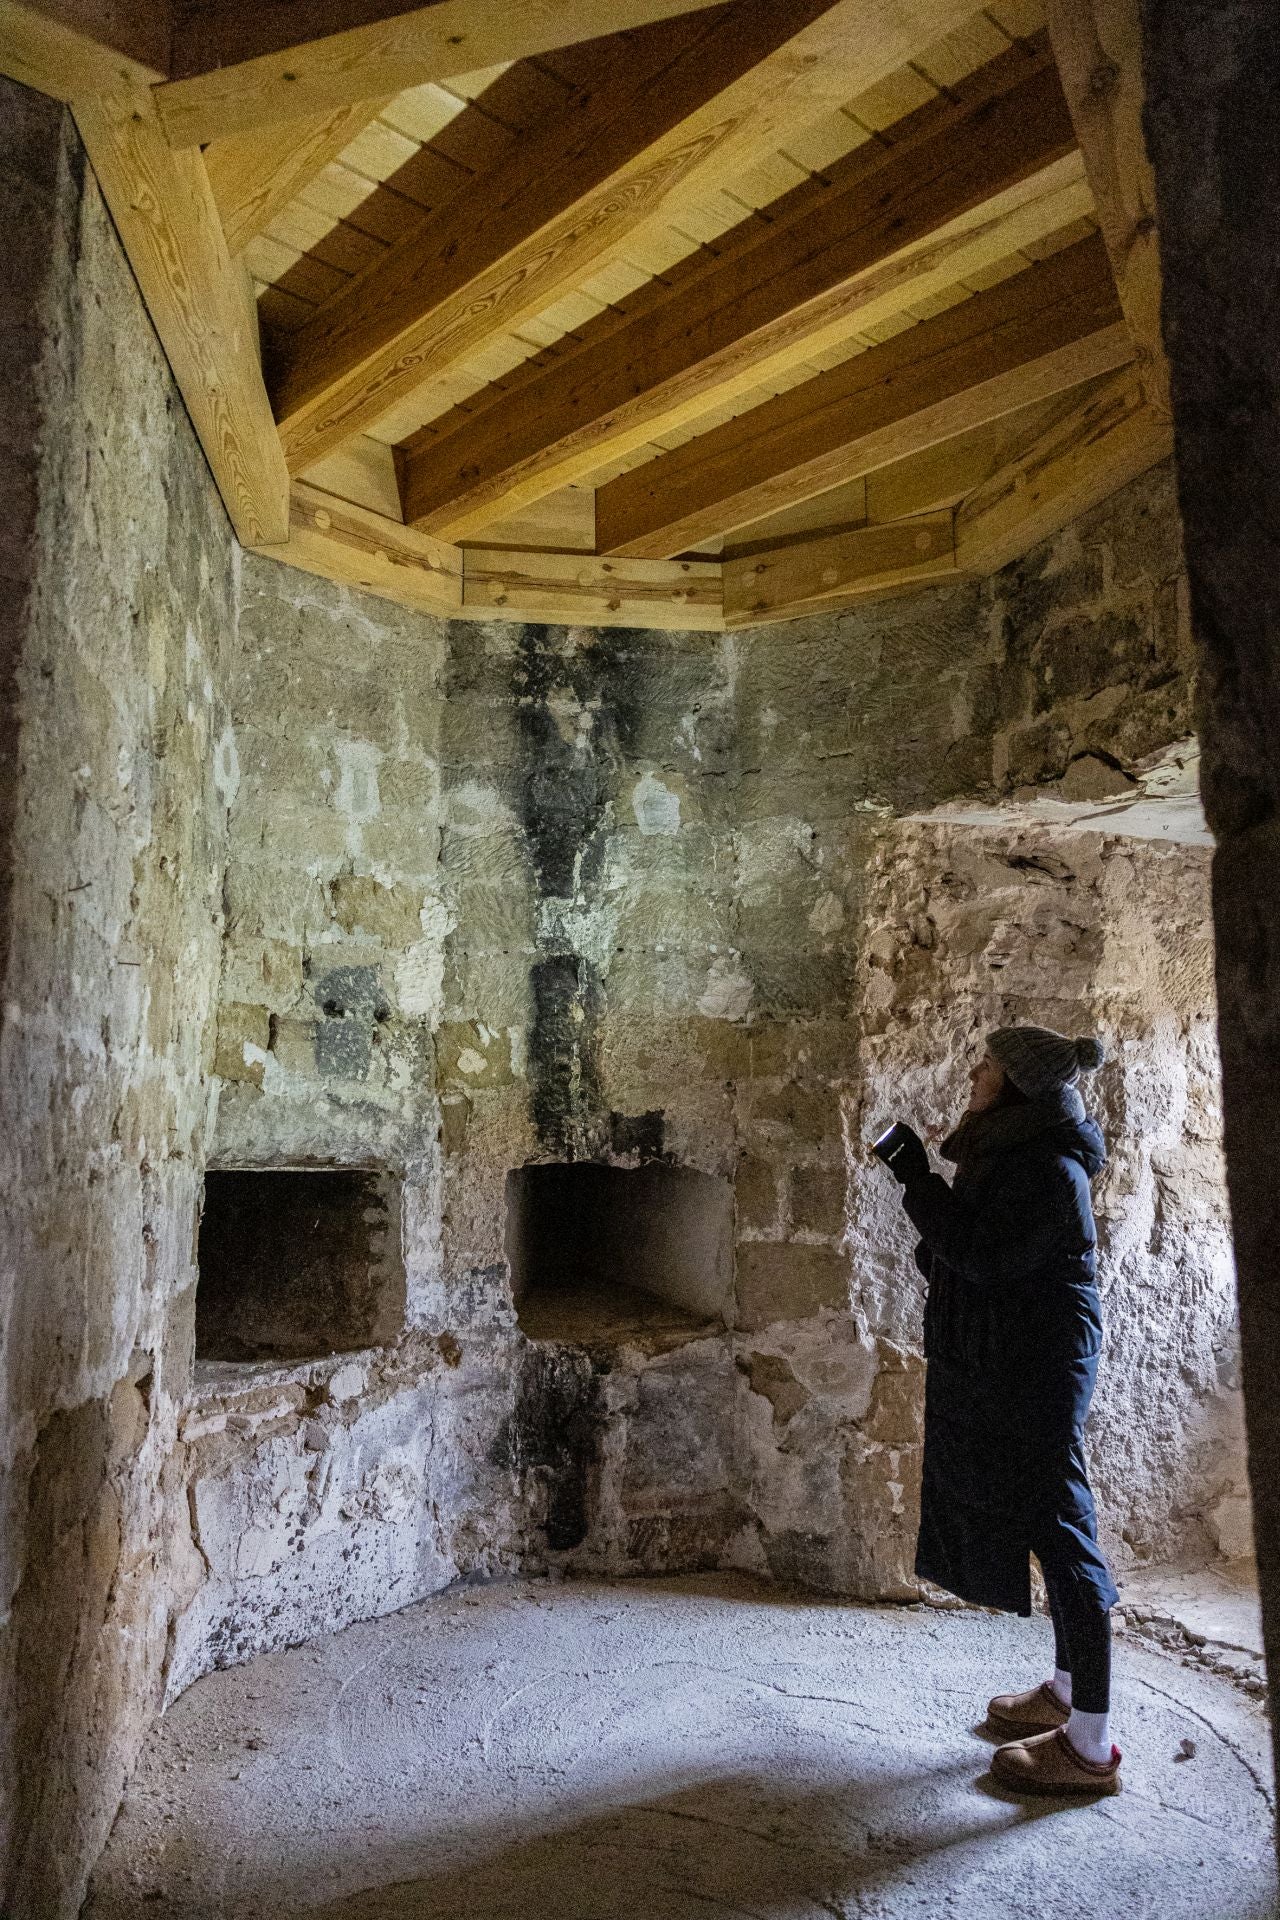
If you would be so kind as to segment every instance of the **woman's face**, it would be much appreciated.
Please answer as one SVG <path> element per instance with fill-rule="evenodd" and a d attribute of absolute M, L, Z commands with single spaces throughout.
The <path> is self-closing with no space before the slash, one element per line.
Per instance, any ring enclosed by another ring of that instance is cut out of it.
<path fill-rule="evenodd" d="M 1005 1083 L 1005 1075 L 1002 1068 L 989 1052 L 984 1054 L 970 1073 L 971 1092 L 968 1113 L 978 1113 L 989 1109 L 999 1097 Z"/>

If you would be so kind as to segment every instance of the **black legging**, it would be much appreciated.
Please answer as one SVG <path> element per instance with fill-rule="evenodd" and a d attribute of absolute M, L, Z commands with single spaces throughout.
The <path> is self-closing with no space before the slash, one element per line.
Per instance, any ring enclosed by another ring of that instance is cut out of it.
<path fill-rule="evenodd" d="M 1106 1713 L 1109 1709 L 1111 1654 L 1110 1611 L 1101 1607 L 1091 1586 L 1068 1577 L 1052 1577 L 1044 1570 L 1055 1637 L 1055 1664 L 1059 1670 L 1072 1674 L 1072 1707 L 1087 1713 Z"/>

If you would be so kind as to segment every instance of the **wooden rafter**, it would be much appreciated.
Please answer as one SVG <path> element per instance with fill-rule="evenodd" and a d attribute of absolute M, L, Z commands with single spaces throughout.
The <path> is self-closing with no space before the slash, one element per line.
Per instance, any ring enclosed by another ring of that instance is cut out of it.
<path fill-rule="evenodd" d="M 400 450 L 404 519 L 451 538 L 476 536 L 489 520 L 592 472 L 659 433 L 683 425 L 899 307 L 999 258 L 1084 210 L 1070 194 L 1083 186 L 1073 130 L 1047 50 L 1037 58 L 1014 52 L 983 69 L 950 100 L 929 105 L 905 124 L 900 141 L 886 150 L 861 148 L 821 183 L 805 185 L 775 204 L 767 231 L 727 247 L 716 263 L 599 340 L 588 342 L 456 425 L 424 429 Z"/>
<path fill-rule="evenodd" d="M 168 6 L 121 7 L 108 0 L 72 0 L 68 5 L 49 0 L 27 5 L 24 0 L 0 0 L 0 72 L 38 91 L 70 103 L 126 81 L 146 87 L 162 79 L 168 71 L 170 30 Z"/>
<path fill-rule="evenodd" d="M 823 491 L 1127 363 L 1133 356 L 1102 241 L 1095 234 L 994 287 L 612 481 L 597 493 L 597 536 L 600 552 L 664 558 L 688 550 L 707 537 L 747 525 L 792 502 Z"/>
<path fill-rule="evenodd" d="M 218 140 L 205 149 L 204 161 L 230 253 L 237 254 L 332 160 L 375 118 L 385 101 L 375 99 L 333 109 L 319 115 Z"/>
<path fill-rule="evenodd" d="M 1160 328 L 1161 276 L 1153 175 L 1142 129 L 1141 29 L 1138 0 L 1047 0 L 1047 18 L 1053 46 L 1111 260 L 1122 307 L 1131 332 L 1149 401 L 1167 416 L 1170 411 L 1168 368 Z"/>
<path fill-rule="evenodd" d="M 170 149 L 157 122 L 152 89 L 123 82 L 76 103 L 77 125 L 235 530 L 246 546 L 281 540 L 288 530 L 288 477 L 261 373 L 255 314 L 246 281 L 230 258 L 201 156 Z"/>
<path fill-rule="evenodd" d="M 672 55 L 665 32 L 599 60 L 599 77 L 581 90 L 542 137 L 521 143 L 504 164 L 449 209 L 446 218 L 405 239 L 281 347 L 272 394 L 291 470 L 302 471 L 429 380 L 440 376 L 586 278 L 621 247 L 638 226 L 731 166 L 743 167 L 777 143 L 779 131 L 879 78 L 911 43 L 904 27 L 890 46 L 852 32 L 867 0 L 791 0 L 735 0 L 699 21 L 700 30 Z M 937 19 L 939 0 L 914 0 L 914 12 Z M 906 19 L 913 10 L 900 0 L 896 12 Z"/>
<path fill-rule="evenodd" d="M 391 0 L 309 0 L 302 7 L 289 0 L 269 0 L 264 6 L 198 9 L 175 38 L 172 70 L 180 76 L 157 89 L 157 105 L 168 137 L 175 146 L 195 145 L 402 91 L 407 88 L 719 4 L 719 0 L 543 0 L 525 6 L 506 0 L 443 0 L 406 10 Z"/>
<path fill-rule="evenodd" d="M 1133 371 L 1122 371 L 1091 392 L 1076 408 L 1032 441 L 960 503 L 955 516 L 957 568 L 981 575 L 1009 563 L 1163 459 L 1172 451 L 1171 423 L 1147 401 L 1141 381 Z"/>
<path fill-rule="evenodd" d="M 658 207 L 682 177 L 705 166 L 710 155 L 785 76 L 778 55 L 796 39 L 787 14 L 770 0 L 741 0 L 704 17 L 672 57 L 663 36 L 650 31 L 637 46 L 622 42 L 541 136 L 519 143 L 506 160 L 451 205 L 444 219 L 406 237 L 280 348 L 272 392 L 283 443 L 294 471 L 302 471 L 432 377 L 438 377 L 500 333 L 543 308 L 586 275 Z M 826 0 L 805 0 L 808 14 L 821 16 Z"/>

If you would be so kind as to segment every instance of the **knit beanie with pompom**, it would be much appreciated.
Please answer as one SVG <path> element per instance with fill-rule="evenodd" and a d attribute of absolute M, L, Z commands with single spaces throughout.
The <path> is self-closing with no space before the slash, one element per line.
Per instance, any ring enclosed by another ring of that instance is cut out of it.
<path fill-rule="evenodd" d="M 1015 1087 L 1030 1098 L 1036 1098 L 1076 1084 L 1081 1072 L 1092 1072 L 1101 1065 L 1105 1057 L 1104 1046 L 1095 1036 L 1073 1039 L 1053 1030 L 1031 1026 L 1016 1026 L 994 1030 L 987 1038 L 988 1049 Z"/>

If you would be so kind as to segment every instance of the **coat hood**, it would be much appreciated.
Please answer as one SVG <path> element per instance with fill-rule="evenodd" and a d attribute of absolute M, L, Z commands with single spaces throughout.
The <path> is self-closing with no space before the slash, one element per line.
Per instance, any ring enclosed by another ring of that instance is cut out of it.
<path fill-rule="evenodd" d="M 1074 1157 L 1092 1181 L 1106 1163 L 1105 1143 L 1099 1124 L 1086 1113 L 1082 1098 L 1074 1087 L 1063 1087 L 1034 1099 L 965 1117 L 941 1148 L 942 1156 L 955 1162 L 966 1174 L 982 1163 L 1023 1147 L 1030 1140 L 1043 1138 L 1053 1151 Z"/>

